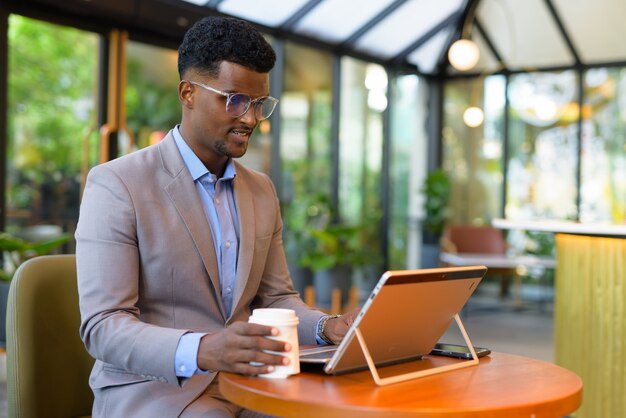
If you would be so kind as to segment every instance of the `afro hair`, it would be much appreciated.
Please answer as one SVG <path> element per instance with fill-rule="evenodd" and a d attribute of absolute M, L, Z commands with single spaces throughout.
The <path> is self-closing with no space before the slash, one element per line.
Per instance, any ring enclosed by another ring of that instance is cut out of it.
<path fill-rule="evenodd" d="M 198 21 L 188 30 L 178 50 L 178 69 L 181 80 L 189 69 L 194 69 L 206 73 L 210 76 L 215 77 L 219 76 L 219 66 L 222 61 L 226 61 L 241 65 L 247 68 L 260 73 L 267 73 L 273 68 L 276 58 L 275 53 L 271 46 L 254 26 L 244 21 L 234 18 L 209 16 Z"/>

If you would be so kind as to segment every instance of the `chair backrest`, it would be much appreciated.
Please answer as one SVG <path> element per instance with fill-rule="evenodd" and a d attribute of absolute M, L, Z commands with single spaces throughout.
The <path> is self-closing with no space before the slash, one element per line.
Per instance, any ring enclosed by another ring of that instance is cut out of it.
<path fill-rule="evenodd" d="M 450 225 L 445 228 L 443 233 L 442 240 L 448 244 L 452 244 L 453 248 L 446 248 L 446 244 L 441 244 L 447 252 L 465 253 L 498 254 L 504 254 L 507 248 L 507 244 L 505 239 L 501 230 L 488 226 L 456 225 Z"/>
<path fill-rule="evenodd" d="M 75 255 L 38 256 L 22 264 L 16 272 L 11 284 L 7 313 L 7 389 L 9 417 L 34 418 L 42 417 L 53 418 L 90 416 L 93 402 L 93 395 L 88 384 L 89 375 L 94 361 L 87 352 L 79 336 L 80 317 L 77 286 Z"/>

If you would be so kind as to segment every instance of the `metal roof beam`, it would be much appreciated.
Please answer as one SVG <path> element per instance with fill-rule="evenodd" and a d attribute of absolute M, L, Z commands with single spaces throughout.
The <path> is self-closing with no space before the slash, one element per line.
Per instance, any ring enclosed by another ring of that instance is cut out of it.
<path fill-rule="evenodd" d="M 457 20 L 461 18 L 462 12 L 455 12 L 450 15 L 419 38 L 394 57 L 393 61 L 399 62 L 406 61 L 409 54 L 417 49 L 427 42 L 435 35 L 440 31 L 449 26 L 455 24 Z"/>
<path fill-rule="evenodd" d="M 321 0 L 310 0 L 306 3 L 297 11 L 291 16 L 281 25 L 281 29 L 286 31 L 293 30 L 294 26 L 303 18 L 313 9 L 323 1 Z"/>
<path fill-rule="evenodd" d="M 304 45 L 337 54 L 350 56 L 357 59 L 374 63 L 384 66 L 390 66 L 401 71 L 406 70 L 412 73 L 420 73 L 415 71 L 415 67 L 407 63 L 394 62 L 363 52 L 350 48 L 346 48 L 314 38 L 296 33 L 292 31 L 285 31 L 279 28 L 275 28 L 253 22 L 249 22 L 263 32 L 269 35 L 278 37 Z"/>
<path fill-rule="evenodd" d="M 474 22 L 476 28 L 483 38 L 489 49 L 497 60 L 502 68 L 506 69 L 507 66 L 501 54 L 495 46 L 491 39 L 492 38 L 488 35 L 478 19 L 477 17 Z"/>
<path fill-rule="evenodd" d="M 452 44 L 457 40 L 463 38 L 469 39 L 471 32 L 471 26 L 475 18 L 475 14 L 480 0 L 467 0 L 462 10 L 456 33 L 453 32 L 447 42 L 438 59 L 437 69 L 436 73 L 440 75 L 444 74 L 449 63 L 448 61 L 447 52 Z"/>
<path fill-rule="evenodd" d="M 409 0 L 396 0 L 388 6 L 382 11 L 361 27 L 343 42 L 340 45 L 341 48 L 351 48 L 358 39 L 389 15 L 396 10 L 401 6 Z"/>
<path fill-rule="evenodd" d="M 459 79 L 480 77 L 494 75 L 512 75 L 545 72 L 559 72 L 571 70 L 574 71 L 584 71 L 596 68 L 611 68 L 626 67 L 626 61 L 609 61 L 607 62 L 582 63 L 579 65 L 563 65 L 513 69 L 507 69 L 486 73 L 473 72 L 469 73 L 450 74 L 445 77 L 448 79 Z"/>
<path fill-rule="evenodd" d="M 545 3 L 561 34 L 563 38 L 567 45 L 570 52 L 573 56 L 577 65 L 581 64 L 581 60 L 577 50 L 558 13 L 554 5 L 551 0 L 545 0 Z"/>
<path fill-rule="evenodd" d="M 217 7 L 225 0 L 208 0 L 205 5 L 205 7 L 214 8 L 212 9 L 217 9 Z"/>

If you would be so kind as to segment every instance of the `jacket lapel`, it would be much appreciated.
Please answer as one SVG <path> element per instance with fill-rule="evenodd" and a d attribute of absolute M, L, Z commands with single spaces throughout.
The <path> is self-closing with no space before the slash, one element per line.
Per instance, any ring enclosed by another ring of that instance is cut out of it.
<path fill-rule="evenodd" d="M 217 258 L 213 243 L 213 239 L 210 227 L 204 213 L 200 199 L 193 180 L 190 175 L 179 152 L 173 137 L 169 134 L 159 145 L 164 169 L 174 178 L 164 188 L 181 217 L 197 249 L 213 285 L 222 316 L 226 319 L 225 309 L 222 303 L 217 263 Z"/>

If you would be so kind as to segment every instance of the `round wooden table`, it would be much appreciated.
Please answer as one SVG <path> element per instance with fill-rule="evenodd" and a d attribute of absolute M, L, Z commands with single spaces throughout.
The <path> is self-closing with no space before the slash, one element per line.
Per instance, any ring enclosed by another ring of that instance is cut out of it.
<path fill-rule="evenodd" d="M 575 373 L 554 364 L 525 357 L 501 353 L 493 353 L 489 356 L 482 358 L 478 366 L 466 368 L 381 387 L 375 385 L 368 370 L 336 376 L 326 375 L 318 370 L 309 370 L 285 379 L 269 379 L 221 373 L 219 383 L 222 394 L 231 401 L 245 408 L 281 417 L 351 417 L 366 418 L 370 417 L 459 418 L 463 417 L 498 418 L 534 418 L 563 417 L 576 410 L 581 405 L 582 381 Z M 460 360 L 431 356 L 427 356 L 424 360 L 382 369 L 394 372 L 405 371 L 409 368 L 444 364 Z"/>

